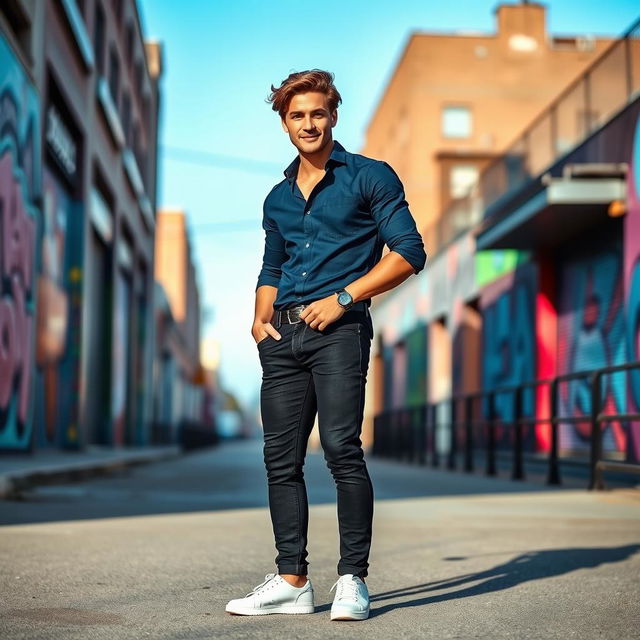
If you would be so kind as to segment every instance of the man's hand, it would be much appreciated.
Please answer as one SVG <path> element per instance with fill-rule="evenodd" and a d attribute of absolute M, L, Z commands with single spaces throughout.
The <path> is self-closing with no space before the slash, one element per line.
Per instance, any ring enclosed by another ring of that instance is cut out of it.
<path fill-rule="evenodd" d="M 252 329 L 252 335 L 256 343 L 256 344 L 269 335 L 273 337 L 274 339 L 279 340 L 281 339 L 281 335 L 273 326 L 270 322 L 263 322 L 259 320 L 255 320 Z"/>
<path fill-rule="evenodd" d="M 337 295 L 333 294 L 325 298 L 312 302 L 301 312 L 300 316 L 311 328 L 315 329 L 324 330 L 328 325 L 337 320 L 346 312 L 338 303 Z"/>

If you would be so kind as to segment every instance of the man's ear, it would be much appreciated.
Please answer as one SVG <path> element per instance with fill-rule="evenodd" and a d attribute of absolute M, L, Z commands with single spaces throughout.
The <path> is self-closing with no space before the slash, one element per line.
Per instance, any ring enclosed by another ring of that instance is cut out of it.
<path fill-rule="evenodd" d="M 338 110 L 336 109 L 331 115 L 331 126 L 332 128 L 336 126 L 338 119 Z"/>
<path fill-rule="evenodd" d="M 281 123 L 283 131 L 288 134 L 289 132 L 284 118 L 281 118 Z"/>

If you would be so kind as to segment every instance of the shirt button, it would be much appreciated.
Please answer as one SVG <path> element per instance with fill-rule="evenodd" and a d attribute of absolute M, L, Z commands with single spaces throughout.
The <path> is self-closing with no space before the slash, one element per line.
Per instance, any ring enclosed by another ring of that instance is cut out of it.
<path fill-rule="evenodd" d="M 305 271 L 301 273 L 303 274 L 301 275 L 306 276 L 307 272 Z"/>
<path fill-rule="evenodd" d="M 307 242 L 305 246 L 307 249 L 310 245 L 310 243 Z"/>
<path fill-rule="evenodd" d="M 310 209 L 309 211 L 307 211 L 306 210 L 305 215 L 309 215 L 311 213 Z"/>

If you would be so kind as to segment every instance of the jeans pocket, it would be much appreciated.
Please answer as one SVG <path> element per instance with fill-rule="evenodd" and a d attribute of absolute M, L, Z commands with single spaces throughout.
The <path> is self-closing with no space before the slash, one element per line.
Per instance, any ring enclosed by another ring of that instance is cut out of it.
<path fill-rule="evenodd" d="M 270 334 L 266 334 L 268 335 L 266 336 L 256 343 L 256 347 L 259 347 L 271 337 Z"/>
<path fill-rule="evenodd" d="M 342 331 L 354 333 L 358 334 L 361 333 L 362 322 L 356 321 L 352 321 L 350 322 L 345 322 L 337 325 L 334 330 L 338 331 Z"/>

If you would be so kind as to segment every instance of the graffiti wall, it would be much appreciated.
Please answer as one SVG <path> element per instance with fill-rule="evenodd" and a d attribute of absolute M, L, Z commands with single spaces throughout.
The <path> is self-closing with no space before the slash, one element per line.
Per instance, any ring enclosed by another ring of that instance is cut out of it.
<path fill-rule="evenodd" d="M 427 395 L 428 383 L 427 379 L 428 363 L 427 357 L 428 351 L 427 344 L 428 330 L 425 325 L 420 324 L 406 335 L 405 341 L 407 352 L 406 385 L 406 391 L 405 406 L 418 406 L 427 402 Z"/>
<path fill-rule="evenodd" d="M 624 282 L 627 314 L 626 331 L 626 343 L 629 360 L 635 362 L 640 361 L 640 117 L 636 121 L 630 168 L 627 179 L 628 189 L 628 204 L 624 224 Z M 640 370 L 636 369 L 628 375 L 626 381 L 628 392 L 628 413 L 640 413 Z M 640 421 L 633 421 L 628 426 L 628 438 L 626 450 L 626 456 L 629 461 L 640 462 Z"/>
<path fill-rule="evenodd" d="M 509 386 L 534 379 L 536 370 L 535 319 L 535 297 L 537 285 L 537 276 L 535 264 L 526 262 L 482 288 L 480 304 L 483 329 L 482 336 L 482 370 L 483 390 L 489 390 Z M 514 415 L 514 396 L 510 392 L 495 395 L 494 414 L 497 426 L 497 443 L 505 448 L 510 445 L 513 430 L 509 427 Z M 523 396 L 523 416 L 533 416 L 534 400 L 530 393 Z M 535 445 L 535 428 L 527 427 L 524 431 L 525 448 L 532 449 Z M 484 406 L 483 411 L 486 416 L 489 408 Z"/>
<path fill-rule="evenodd" d="M 57 446 L 72 448 L 79 444 L 78 403 L 80 392 L 80 360 L 82 273 L 82 206 L 73 200 L 63 182 L 49 169 L 45 168 L 43 179 L 43 221 L 40 245 L 41 267 L 37 281 L 37 308 L 35 416 L 37 447 Z"/>
<path fill-rule="evenodd" d="M 38 217 L 37 203 L 39 199 L 41 185 L 39 115 L 39 103 L 38 96 L 8 44 L 0 34 L 0 162 L 0 337 L 0 446 L 2 450 L 30 450 L 33 446 L 33 358 L 35 323 L 35 275 L 37 268 L 36 252 Z"/>
<path fill-rule="evenodd" d="M 612 220 L 591 237 L 583 236 L 577 248 L 558 264 L 559 289 L 558 310 L 558 374 L 596 369 L 626 362 L 625 328 L 622 269 L 622 234 L 620 220 Z M 560 448 L 568 453 L 585 452 L 590 448 L 591 387 L 587 377 L 559 384 L 559 412 L 561 416 L 586 417 L 584 422 L 560 424 Z M 623 413 L 626 404 L 625 375 L 619 373 L 603 377 L 602 389 L 604 409 L 607 413 Z M 624 451 L 626 446 L 624 427 L 619 421 L 605 424 L 603 445 L 606 451 Z"/>

